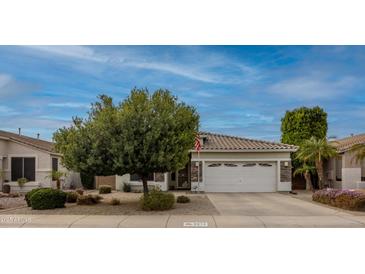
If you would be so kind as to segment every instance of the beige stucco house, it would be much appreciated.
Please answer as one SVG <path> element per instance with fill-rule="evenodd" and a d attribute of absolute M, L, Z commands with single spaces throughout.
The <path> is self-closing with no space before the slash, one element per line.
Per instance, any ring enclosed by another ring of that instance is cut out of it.
<path fill-rule="evenodd" d="M 0 170 L 2 175 L 0 179 L 0 189 L 2 189 L 3 184 L 9 184 L 11 187 L 11 191 L 18 192 L 25 192 L 37 187 L 49 187 L 54 185 L 50 176 L 52 170 L 59 170 L 67 173 L 64 184 L 75 184 L 76 186 L 80 185 L 80 179 L 77 173 L 67 171 L 61 164 L 61 155 L 54 151 L 54 147 L 52 142 L 45 141 L 38 138 L 33 138 L 22 135 L 19 130 L 18 134 L 0 130 Z M 28 181 L 21 189 L 17 182 L 18 178 L 28 178 Z"/>
<path fill-rule="evenodd" d="M 325 179 L 328 185 L 331 187 L 342 189 L 346 189 L 365 188 L 365 160 L 358 162 L 355 158 L 355 153 L 351 151 L 352 147 L 357 144 L 365 144 L 365 134 L 361 134 L 359 135 L 352 136 L 345 138 L 331 141 L 330 143 L 335 146 L 339 155 L 328 160 L 324 163 Z"/>
<path fill-rule="evenodd" d="M 254 140 L 245 138 L 202 132 L 200 136 L 202 148 L 199 154 L 194 150 L 190 151 L 191 159 L 187 165 L 182 169 L 174 172 L 150 174 L 149 185 L 158 185 L 162 190 L 183 189 L 195 191 L 216 192 L 265 192 L 290 191 L 292 186 L 291 177 L 292 171 L 290 153 L 296 151 L 297 147 L 290 145 L 259 140 Z M 115 176 L 115 189 L 122 189 L 124 183 L 128 183 L 134 188 L 141 188 L 142 184 L 138 177 L 139 176 L 127 174 L 123 176 Z M 106 182 L 109 178 L 99 178 L 101 184 Z"/>
<path fill-rule="evenodd" d="M 291 145 L 224 135 L 203 132 L 199 135 L 202 147 L 199 153 L 194 150 L 190 150 L 190 160 L 184 168 L 173 172 L 161 173 L 150 173 L 148 184 L 152 186 L 158 186 L 163 190 L 183 189 L 195 191 L 218 192 L 265 192 L 290 191 L 292 186 L 291 179 L 292 170 L 291 165 L 290 153 L 296 151 L 297 147 Z M 5 175 L 0 180 L 1 185 L 5 183 L 10 184 L 13 191 L 27 191 L 36 187 L 45 187 L 52 186 L 52 181 L 49 176 L 52 170 L 66 170 L 61 163 L 61 155 L 55 152 L 53 143 L 42 140 L 0 130 L 0 167 Z M 135 175 L 126 174 L 121 176 L 103 177 L 96 177 L 96 186 L 103 184 L 111 184 L 116 190 L 122 190 L 124 183 L 128 183 L 134 188 L 141 188 L 142 184 L 139 177 Z M 65 184 L 68 185 L 72 183 L 77 186 L 81 185 L 79 175 L 73 172 L 68 172 Z M 29 181 L 22 189 L 18 186 L 17 179 L 25 176 Z"/>

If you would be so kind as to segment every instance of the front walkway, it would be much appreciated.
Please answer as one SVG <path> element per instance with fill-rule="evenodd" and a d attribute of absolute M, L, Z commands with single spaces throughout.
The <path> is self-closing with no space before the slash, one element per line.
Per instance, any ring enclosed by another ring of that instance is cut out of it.
<path fill-rule="evenodd" d="M 0 215 L 0 228 L 9 227 L 37 228 L 42 227 L 48 227 L 75 228 L 79 227 L 94 228 L 176 228 L 185 227 L 222 228 L 226 227 L 230 228 L 239 227 L 246 228 L 250 227 L 254 228 L 271 227 L 343 227 L 347 228 L 354 227 L 365 227 L 365 216 L 355 216 L 347 213 L 339 212 L 335 215 L 323 216 L 226 216 L 218 215 L 220 216 L 207 215 L 203 216 L 191 215 L 141 215 L 121 216 L 83 215 Z"/>

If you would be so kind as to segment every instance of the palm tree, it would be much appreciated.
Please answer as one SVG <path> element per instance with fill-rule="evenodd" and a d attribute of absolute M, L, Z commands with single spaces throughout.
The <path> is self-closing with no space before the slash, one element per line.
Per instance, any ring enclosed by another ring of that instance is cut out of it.
<path fill-rule="evenodd" d="M 365 160 L 365 144 L 358 144 L 354 145 L 351 149 L 351 151 L 355 153 L 355 156 L 356 162 L 361 162 L 364 158 Z"/>
<path fill-rule="evenodd" d="M 308 140 L 305 140 L 301 146 L 297 154 L 297 158 L 305 162 L 314 162 L 316 170 L 318 175 L 319 183 L 319 188 L 322 189 L 323 187 L 324 174 L 323 167 L 323 160 L 336 156 L 337 154 L 336 148 L 327 142 L 326 138 L 320 139 L 315 138 L 317 137 L 312 137 Z"/>
<path fill-rule="evenodd" d="M 303 174 L 304 177 L 306 182 L 306 189 L 311 191 L 314 192 L 314 188 L 312 184 L 311 178 L 311 174 L 314 174 L 316 171 L 315 167 L 304 162 L 302 166 L 298 168 L 294 171 L 294 176 L 299 174 Z"/>
<path fill-rule="evenodd" d="M 45 178 L 50 178 L 54 181 L 56 181 L 57 190 L 58 189 L 62 188 L 61 187 L 61 179 L 62 177 L 66 177 L 66 173 L 65 172 L 57 171 L 53 170 L 50 175 Z"/>

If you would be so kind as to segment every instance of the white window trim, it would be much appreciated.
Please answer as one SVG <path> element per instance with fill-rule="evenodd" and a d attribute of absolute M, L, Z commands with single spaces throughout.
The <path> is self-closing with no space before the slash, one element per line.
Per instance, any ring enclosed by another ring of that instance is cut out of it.
<path fill-rule="evenodd" d="M 37 170 L 38 164 L 38 156 L 33 154 L 9 154 L 7 158 L 11 160 L 8 161 L 8 169 L 4 171 L 9 172 L 10 172 L 10 180 L 8 181 L 12 182 L 14 181 L 11 181 L 12 158 L 35 158 L 35 181 L 33 182 L 37 182 L 37 176 L 38 168 Z M 23 172 L 24 174 L 24 171 Z"/>

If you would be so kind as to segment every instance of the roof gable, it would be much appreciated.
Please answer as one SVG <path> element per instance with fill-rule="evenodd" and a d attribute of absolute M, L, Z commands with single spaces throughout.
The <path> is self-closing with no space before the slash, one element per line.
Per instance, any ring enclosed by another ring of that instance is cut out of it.
<path fill-rule="evenodd" d="M 44 151 L 51 153 L 55 153 L 54 147 L 54 143 L 43 140 L 30 137 L 13 133 L 5 131 L 0 130 L 0 137 L 10 140 L 27 145 L 31 146 Z"/>
<path fill-rule="evenodd" d="M 365 134 L 358 134 L 360 135 L 356 135 L 332 141 L 329 143 L 331 144 L 336 148 L 339 153 L 348 151 L 349 150 L 355 145 L 360 144 L 365 144 Z"/>

